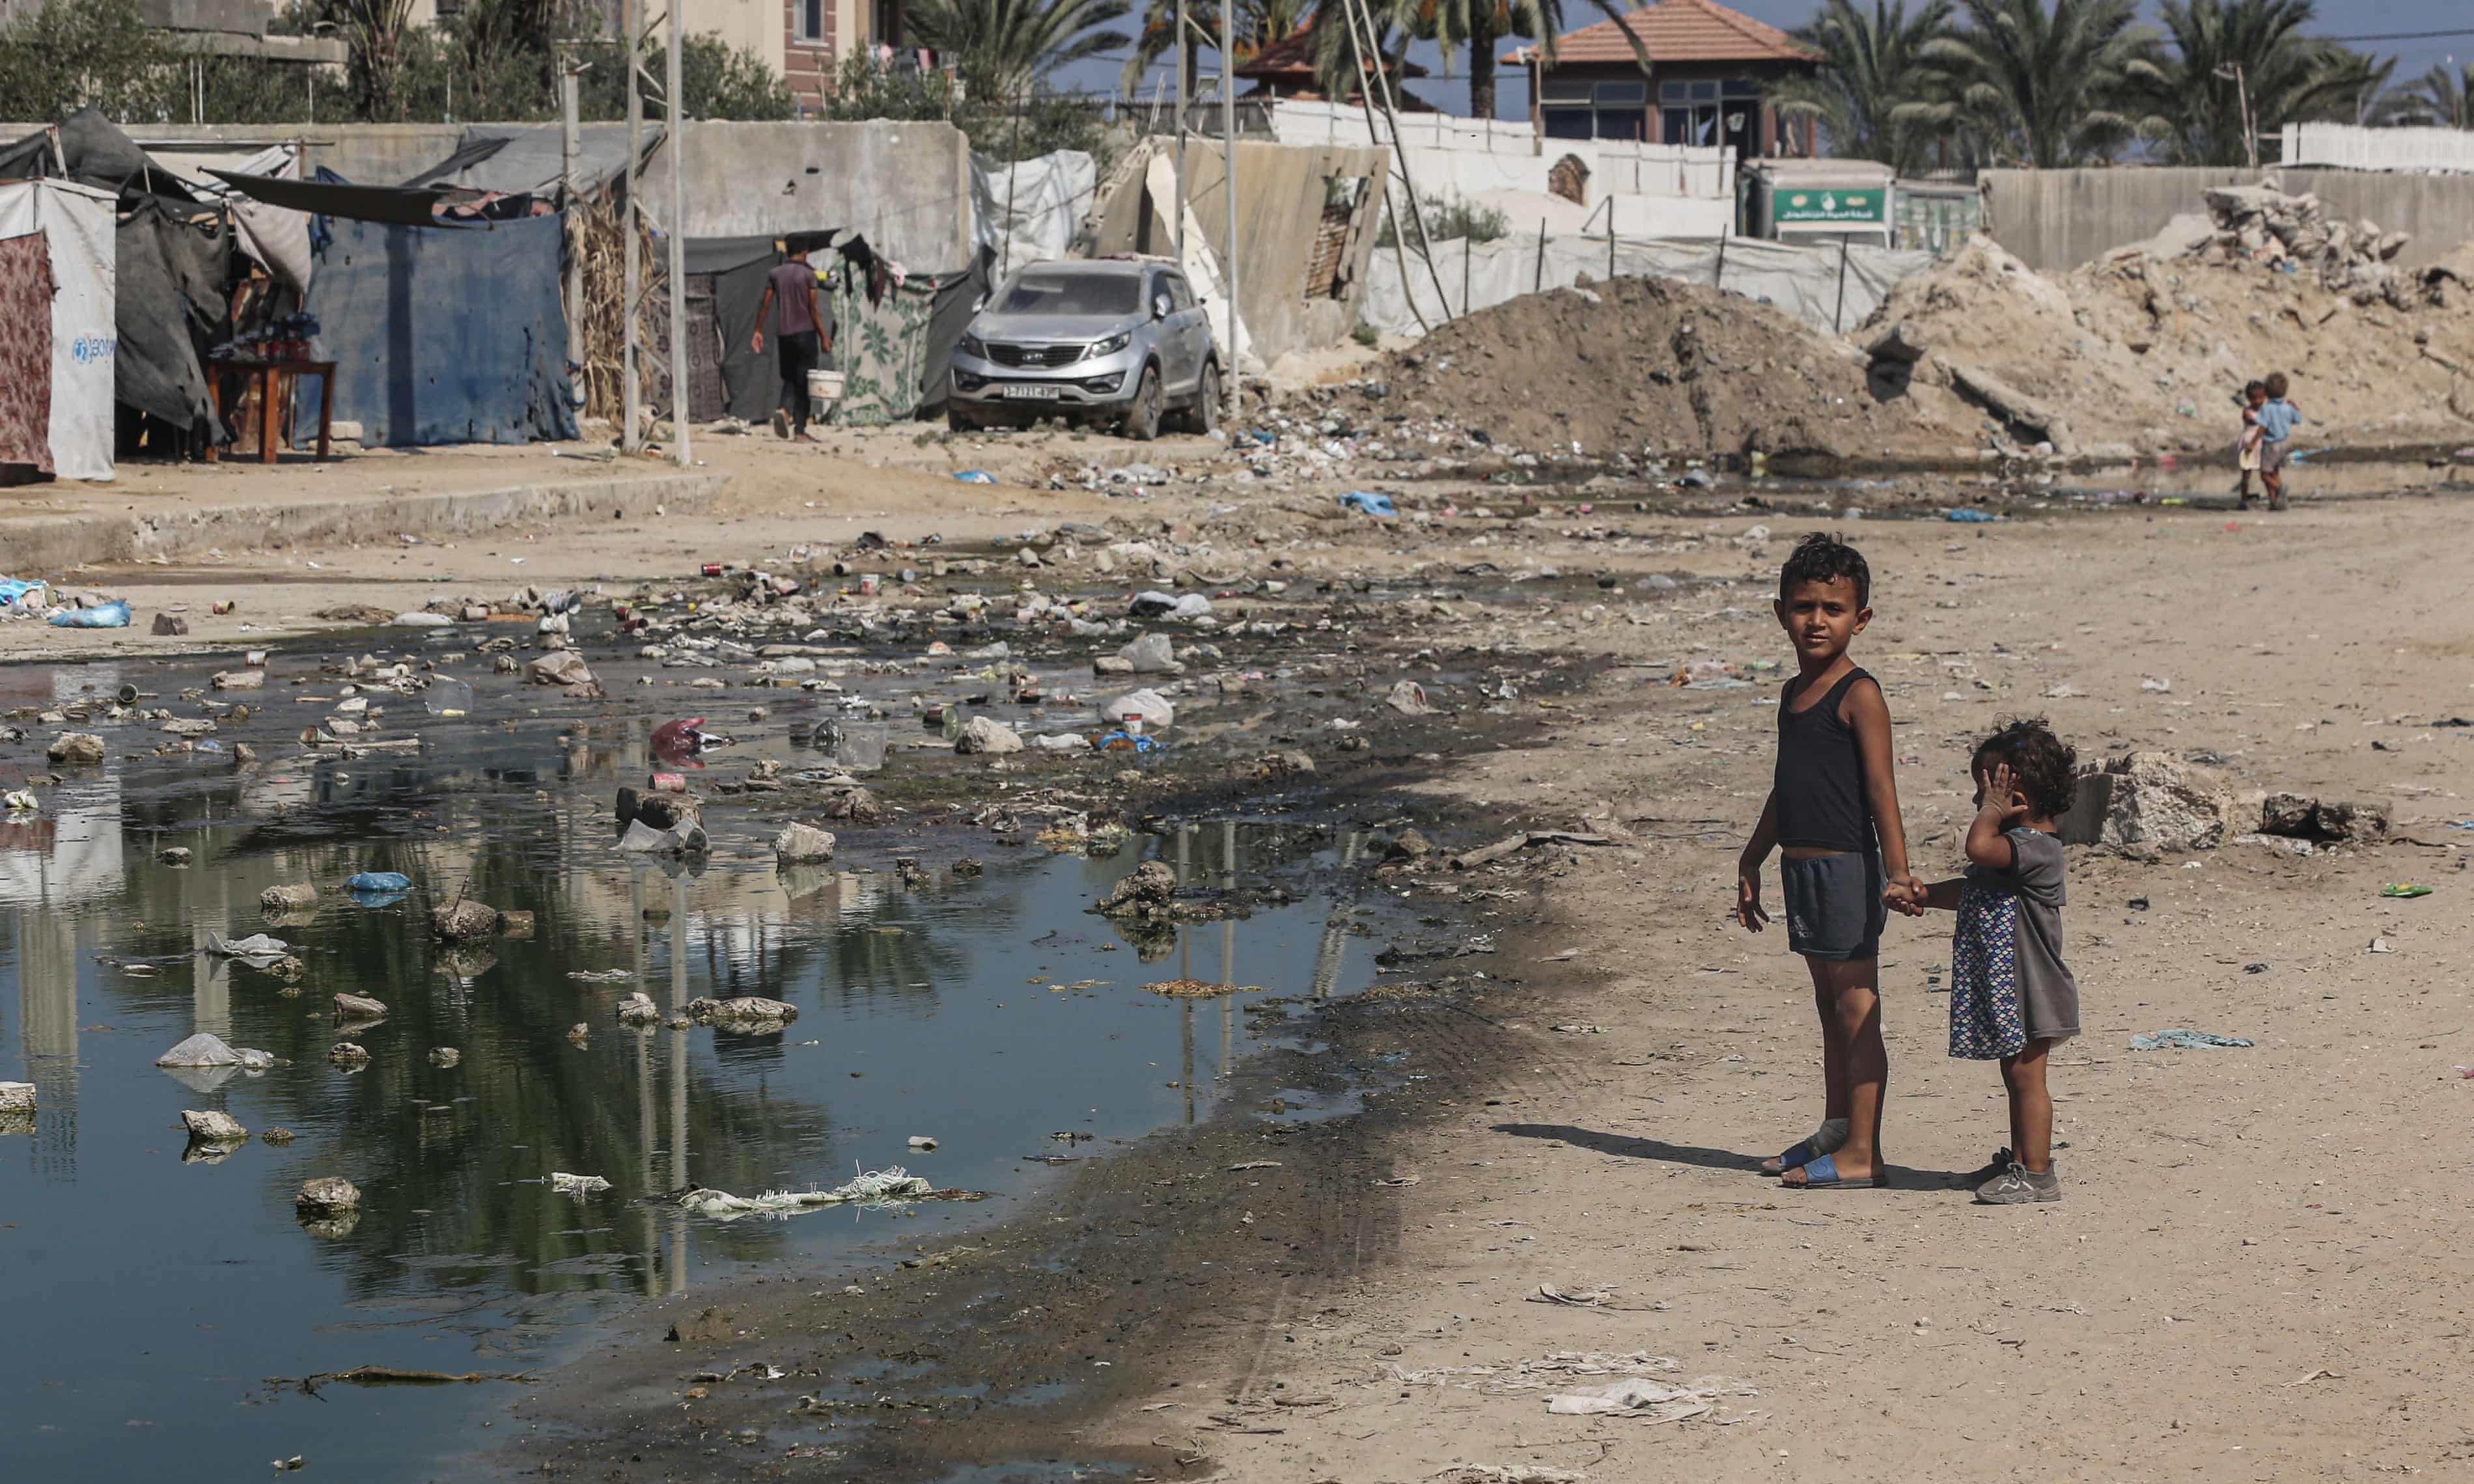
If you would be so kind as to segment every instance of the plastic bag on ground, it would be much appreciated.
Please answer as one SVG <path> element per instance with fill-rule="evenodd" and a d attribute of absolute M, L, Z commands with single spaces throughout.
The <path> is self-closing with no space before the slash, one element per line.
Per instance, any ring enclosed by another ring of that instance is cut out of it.
<path fill-rule="evenodd" d="M 231 1047 L 212 1034 L 201 1032 L 183 1040 L 158 1057 L 155 1065 L 164 1067 L 208 1067 L 230 1066 L 251 1070 L 260 1070 L 272 1066 L 274 1060 L 272 1054 L 262 1050 Z"/>
<path fill-rule="evenodd" d="M 1353 491 L 1339 496 L 1339 502 L 1343 508 L 1380 517 L 1396 517 L 1396 511 L 1391 496 L 1372 491 Z"/>
<path fill-rule="evenodd" d="M 132 610 L 127 600 L 115 600 L 93 608 L 57 610 L 50 614 L 47 621 L 52 627 L 82 629 L 128 628 L 132 620 Z"/>
<path fill-rule="evenodd" d="M 357 893 L 395 893 L 408 891 L 412 884 L 411 879 L 403 874 L 392 872 L 362 872 L 349 877 L 345 884 L 348 890 Z"/>

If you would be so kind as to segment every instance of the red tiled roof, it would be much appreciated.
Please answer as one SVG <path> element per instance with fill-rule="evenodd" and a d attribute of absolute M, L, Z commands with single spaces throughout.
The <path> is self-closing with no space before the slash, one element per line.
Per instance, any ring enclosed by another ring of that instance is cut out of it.
<path fill-rule="evenodd" d="M 1660 0 L 1624 17 L 1623 25 L 1640 38 L 1655 62 L 1707 62 L 1755 60 L 1810 61 L 1819 60 L 1784 32 L 1709 0 Z M 1560 63 L 1635 62 L 1634 49 L 1611 18 L 1558 37 L 1555 60 Z M 1537 48 L 1519 48 L 1503 56 L 1507 63 L 1527 64 Z"/>
<path fill-rule="evenodd" d="M 1297 30 L 1233 69 L 1236 76 L 1246 78 L 1271 78 L 1311 80 L 1315 69 L 1316 49 L 1314 18 L 1310 18 Z M 1405 62 L 1395 76 L 1425 77 L 1428 70 L 1413 62 Z"/>

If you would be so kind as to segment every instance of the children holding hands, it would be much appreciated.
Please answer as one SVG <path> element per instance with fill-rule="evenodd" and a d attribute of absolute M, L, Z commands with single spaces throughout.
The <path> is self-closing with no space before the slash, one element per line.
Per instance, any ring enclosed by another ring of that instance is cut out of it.
<path fill-rule="evenodd" d="M 1799 670 L 1782 690 L 1773 788 L 1739 862 L 1733 919 L 1757 933 L 1771 920 L 1761 901 L 1760 871 L 1778 850 L 1789 948 L 1807 961 L 1823 1036 L 1826 1108 L 1819 1127 L 1761 1167 L 1796 1190 L 1872 1188 L 1887 1184 L 1880 1135 L 1888 1076 L 1880 1000 L 1879 944 L 1888 912 L 1955 911 L 1950 1054 L 2001 1062 L 2011 1103 L 2011 1139 L 1978 1177 L 1977 1201 L 1994 1205 L 2058 1201 L 2050 1150 L 2051 1108 L 2045 1068 L 2051 1045 L 2078 1033 L 2076 987 L 2060 956 L 2064 857 L 2055 825 L 2075 793 L 2074 755 L 2041 721 L 2013 722 L 1978 745 L 1971 761 L 1979 811 L 1967 835 L 1968 874 L 1928 886 L 1910 872 L 1896 791 L 1889 712 L 1879 684 L 1848 656 L 1872 616 L 1869 568 L 1861 555 L 1836 538 L 1813 534 L 1785 562 L 1774 610 L 1795 651 Z"/>

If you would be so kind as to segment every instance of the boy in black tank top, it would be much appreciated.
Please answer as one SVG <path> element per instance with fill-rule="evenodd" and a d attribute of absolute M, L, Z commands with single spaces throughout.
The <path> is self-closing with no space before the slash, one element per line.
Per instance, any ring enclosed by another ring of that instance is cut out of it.
<path fill-rule="evenodd" d="M 1799 543 L 1783 569 L 1775 610 L 1796 651 L 1800 673 L 1786 683 L 1779 706 L 1780 743 L 1772 792 L 1740 861 L 1734 917 L 1747 929 L 1758 933 L 1770 919 L 1760 903 L 1760 871 L 1774 848 L 1783 851 L 1781 874 L 1791 948 L 1807 961 L 1824 1039 L 1826 1115 L 1815 1133 L 1761 1166 L 1792 1189 L 1860 1188 L 1883 1185 L 1879 1140 L 1887 1065 L 1880 1018 L 1878 945 L 1889 906 L 1919 916 L 1923 884 L 1910 873 L 1896 794 L 1889 714 L 1879 684 L 1847 657 L 1852 640 L 1869 622 L 1869 569 L 1859 552 L 1818 532 Z"/>

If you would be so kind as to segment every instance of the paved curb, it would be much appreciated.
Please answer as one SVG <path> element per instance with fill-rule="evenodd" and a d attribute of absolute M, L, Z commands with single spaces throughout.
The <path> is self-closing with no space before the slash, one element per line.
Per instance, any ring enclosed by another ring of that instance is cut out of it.
<path fill-rule="evenodd" d="M 698 514 L 710 508 L 730 476 L 719 472 L 637 474 L 463 491 L 375 493 L 264 503 L 238 503 L 153 512 L 37 515 L 0 518 L 0 545 L 10 576 L 56 575 L 84 564 L 164 558 L 177 561 L 216 547 L 228 553 L 300 544 L 333 544 L 390 539 L 399 533 L 453 534 L 569 517 L 624 520 L 647 518 L 660 506 L 670 515 Z"/>

